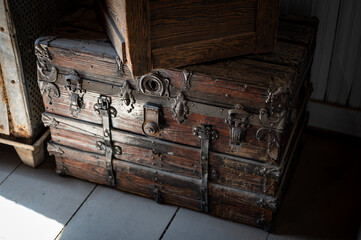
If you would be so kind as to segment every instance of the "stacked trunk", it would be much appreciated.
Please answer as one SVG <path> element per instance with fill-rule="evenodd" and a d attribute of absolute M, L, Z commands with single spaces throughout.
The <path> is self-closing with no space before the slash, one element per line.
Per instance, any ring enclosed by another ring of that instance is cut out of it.
<path fill-rule="evenodd" d="M 126 65 L 122 64 L 114 49 L 98 26 L 87 27 L 79 21 L 74 24 L 68 24 L 53 37 L 42 37 L 36 43 L 38 62 L 38 79 L 46 110 L 43 116 L 44 125 L 50 126 L 52 139 L 48 146 L 49 152 L 55 156 L 58 173 L 73 176 L 106 185 L 154 199 L 158 202 L 168 203 L 209 213 L 221 217 L 261 227 L 268 228 L 278 207 L 301 134 L 307 118 L 305 109 L 311 90 L 309 74 L 314 50 L 317 20 L 310 18 L 282 17 L 279 22 L 279 33 L 276 47 L 273 53 L 254 55 L 172 69 L 160 69 L 142 77 L 134 78 Z M 82 19 L 93 14 L 91 9 L 82 9 L 71 19 Z"/>

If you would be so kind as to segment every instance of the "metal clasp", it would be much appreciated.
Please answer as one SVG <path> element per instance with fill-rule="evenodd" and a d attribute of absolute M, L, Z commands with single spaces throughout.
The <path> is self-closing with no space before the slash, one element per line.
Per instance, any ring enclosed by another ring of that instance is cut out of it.
<path fill-rule="evenodd" d="M 231 151 L 238 152 L 239 152 L 240 147 L 241 148 L 246 136 L 247 131 L 251 126 L 249 123 L 249 118 L 250 114 L 246 111 L 245 111 L 243 106 L 239 104 L 235 106 L 235 108 L 228 111 L 228 117 L 229 118 L 225 119 L 225 123 L 229 126 L 230 141 Z"/>
<path fill-rule="evenodd" d="M 144 120 L 142 125 L 142 129 L 145 135 L 149 136 L 154 137 L 158 136 L 160 132 L 160 128 L 159 124 L 160 120 L 160 107 L 155 105 L 150 104 L 146 104 L 145 106 L 144 104 Z"/>
<path fill-rule="evenodd" d="M 69 75 L 66 76 L 65 81 L 65 87 L 70 97 L 70 109 L 71 113 L 74 117 L 78 117 L 77 116 L 80 111 L 84 106 L 83 95 L 84 95 L 86 91 L 82 89 L 82 79 L 80 78 L 78 73 L 74 70 L 72 70 Z"/>

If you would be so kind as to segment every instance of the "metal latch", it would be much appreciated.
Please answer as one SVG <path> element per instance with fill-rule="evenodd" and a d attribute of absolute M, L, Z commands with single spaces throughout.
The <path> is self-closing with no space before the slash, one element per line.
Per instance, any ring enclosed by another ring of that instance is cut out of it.
<path fill-rule="evenodd" d="M 209 151 L 210 141 L 212 139 L 218 139 L 218 133 L 214 130 L 212 130 L 212 126 L 210 125 L 205 124 L 201 124 L 201 126 L 197 126 L 193 128 L 193 135 L 198 136 L 201 140 L 201 151 L 200 155 L 201 171 L 201 184 L 200 188 L 201 196 L 201 211 L 206 212 L 208 212 L 208 174 Z"/>
<path fill-rule="evenodd" d="M 69 75 L 68 74 L 65 78 L 65 87 L 70 97 L 70 109 L 71 113 L 74 117 L 78 117 L 77 116 L 80 111 L 84 106 L 83 95 L 84 95 L 86 91 L 82 89 L 82 79 L 80 78 L 78 73 L 74 70 L 72 70 Z"/>
<path fill-rule="evenodd" d="M 225 123 L 229 126 L 230 142 L 229 142 L 231 149 L 231 151 L 238 152 L 239 152 L 240 147 L 241 148 L 246 136 L 247 131 L 251 126 L 249 123 L 249 118 L 250 114 L 246 111 L 245 111 L 243 106 L 239 104 L 235 106 L 235 108 L 228 111 L 228 117 L 229 118 L 225 119 Z"/>
<path fill-rule="evenodd" d="M 115 176 L 113 168 L 113 162 L 112 162 L 114 154 L 121 154 L 122 152 L 120 146 L 113 147 L 111 135 L 111 117 L 116 117 L 117 113 L 114 107 L 111 107 L 111 98 L 106 96 L 101 95 L 98 99 L 96 104 L 94 105 L 94 109 L 96 113 L 102 117 L 103 127 L 103 132 L 104 142 L 100 141 L 96 143 L 98 150 L 105 150 L 105 162 L 107 173 L 107 180 L 106 178 L 107 183 L 111 185 L 111 186 L 115 186 Z"/>
<path fill-rule="evenodd" d="M 145 105 L 144 106 L 144 121 L 142 125 L 142 129 L 145 135 L 149 136 L 154 137 L 158 136 L 160 132 L 159 121 L 160 123 L 160 107 L 155 105 L 147 104 Z"/>

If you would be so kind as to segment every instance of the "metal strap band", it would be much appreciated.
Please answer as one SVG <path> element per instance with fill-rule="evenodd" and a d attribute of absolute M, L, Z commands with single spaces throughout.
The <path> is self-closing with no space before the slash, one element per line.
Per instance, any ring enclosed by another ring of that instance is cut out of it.
<path fill-rule="evenodd" d="M 100 96 L 97 102 L 94 107 L 95 111 L 102 117 L 104 142 L 97 142 L 98 148 L 105 150 L 105 162 L 107 174 L 107 183 L 112 186 L 115 186 L 115 177 L 113 167 L 113 157 L 114 149 L 112 144 L 111 131 L 111 117 L 116 117 L 116 110 L 110 106 L 111 100 L 109 97 L 104 96 Z"/>
<path fill-rule="evenodd" d="M 213 139 L 217 139 L 218 135 L 216 131 L 212 131 L 212 127 L 211 125 L 201 124 L 200 128 L 197 126 L 193 128 L 193 134 L 197 136 L 201 139 L 201 150 L 200 154 L 201 174 L 201 183 L 200 187 L 201 197 L 201 211 L 204 212 L 208 212 L 208 176 L 209 154 L 209 150 L 210 140 Z"/>

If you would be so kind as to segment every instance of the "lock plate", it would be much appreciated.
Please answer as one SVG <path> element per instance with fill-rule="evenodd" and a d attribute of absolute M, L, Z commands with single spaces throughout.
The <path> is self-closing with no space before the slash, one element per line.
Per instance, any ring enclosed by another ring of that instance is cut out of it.
<path fill-rule="evenodd" d="M 150 104 L 146 104 L 145 106 L 144 104 L 144 121 L 142 125 L 142 129 L 144 134 L 148 136 L 155 137 L 159 135 L 160 131 L 159 123 L 160 119 L 159 113 L 160 109 L 160 107 L 155 105 Z"/>

